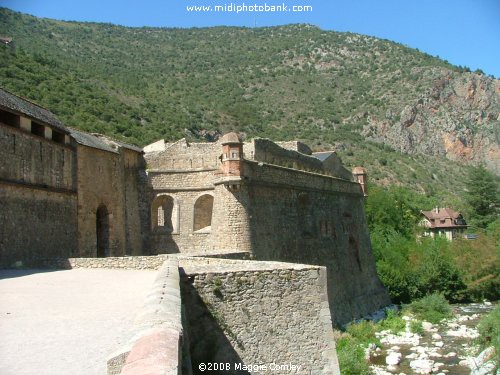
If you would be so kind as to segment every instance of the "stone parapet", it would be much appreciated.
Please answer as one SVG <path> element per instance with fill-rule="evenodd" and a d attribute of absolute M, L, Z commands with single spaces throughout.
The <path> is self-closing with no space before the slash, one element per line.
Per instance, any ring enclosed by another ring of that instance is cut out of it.
<path fill-rule="evenodd" d="M 178 262 L 174 259 L 168 259 L 162 265 L 141 310 L 135 320 L 130 333 L 130 338 L 126 344 L 111 355 L 108 361 L 108 375 L 141 375 L 145 374 L 154 375 L 174 375 L 181 374 L 181 361 L 183 330 L 182 325 L 181 302 L 179 281 Z"/>
<path fill-rule="evenodd" d="M 155 256 L 132 256 L 118 257 L 96 258 L 60 258 L 40 260 L 36 265 L 40 267 L 49 268 L 67 269 L 80 268 L 98 268 L 121 269 L 150 269 L 155 270 L 160 268 L 167 258 L 167 255 L 159 255 Z"/>
<path fill-rule="evenodd" d="M 338 364 L 328 302 L 326 268 L 318 266 L 277 262 L 244 261 L 185 257 L 179 257 L 179 264 L 185 274 L 182 286 L 183 302 L 186 306 L 187 326 L 190 342 L 190 352 L 193 369 L 205 363 L 223 363 L 231 367 L 229 373 L 238 373 L 246 364 L 248 372 L 257 372 L 253 366 L 266 366 L 267 370 L 277 374 L 340 374 Z"/>
<path fill-rule="evenodd" d="M 330 176 L 316 172 L 297 170 L 292 168 L 246 160 L 245 172 L 247 170 L 247 176 L 252 184 L 279 188 L 300 189 L 311 192 L 315 191 L 330 194 L 340 193 L 358 195 L 363 195 L 360 184 L 352 181 Z"/>

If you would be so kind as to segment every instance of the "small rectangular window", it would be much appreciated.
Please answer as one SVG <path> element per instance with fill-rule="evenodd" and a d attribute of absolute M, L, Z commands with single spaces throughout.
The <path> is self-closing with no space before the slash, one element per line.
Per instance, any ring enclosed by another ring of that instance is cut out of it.
<path fill-rule="evenodd" d="M 63 133 L 53 130 L 52 133 L 52 140 L 58 143 L 63 144 L 65 143 L 65 136 Z"/>
<path fill-rule="evenodd" d="M 32 134 L 43 137 L 45 136 L 45 127 L 42 125 L 32 121 L 31 132 Z"/>
<path fill-rule="evenodd" d="M 20 116 L 14 114 L 6 111 L 0 110 L 0 122 L 6 125 L 18 128 L 20 127 Z"/>

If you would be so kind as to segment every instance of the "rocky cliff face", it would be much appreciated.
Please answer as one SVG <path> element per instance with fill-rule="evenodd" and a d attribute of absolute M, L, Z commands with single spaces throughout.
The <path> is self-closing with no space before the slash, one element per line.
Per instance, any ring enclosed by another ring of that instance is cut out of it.
<path fill-rule="evenodd" d="M 459 73 L 437 68 L 431 73 L 436 75 L 433 85 L 420 99 L 399 109 L 388 109 L 384 118 L 370 117 L 368 123 L 363 130 L 363 134 L 369 138 L 378 142 L 388 143 L 398 151 L 440 156 L 444 156 L 452 160 L 470 164 L 484 163 L 486 167 L 495 173 L 500 175 L 500 80 L 474 73 Z"/>

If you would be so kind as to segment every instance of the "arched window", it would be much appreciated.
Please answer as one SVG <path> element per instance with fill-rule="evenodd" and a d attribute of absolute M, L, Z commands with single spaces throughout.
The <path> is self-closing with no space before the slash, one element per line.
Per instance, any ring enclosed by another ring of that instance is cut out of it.
<path fill-rule="evenodd" d="M 97 257 L 106 257 L 110 255 L 109 242 L 109 214 L 107 209 L 105 205 L 100 205 L 96 212 L 96 237 Z"/>
<path fill-rule="evenodd" d="M 160 195 L 155 198 L 152 205 L 152 210 L 151 221 L 153 230 L 159 230 L 164 231 L 168 233 L 178 233 L 178 205 L 171 196 L 165 195 Z"/>
<path fill-rule="evenodd" d="M 194 215 L 193 230 L 196 231 L 203 230 L 208 232 L 211 228 L 212 219 L 213 203 L 213 195 L 206 194 L 199 197 L 196 201 L 194 205 Z"/>

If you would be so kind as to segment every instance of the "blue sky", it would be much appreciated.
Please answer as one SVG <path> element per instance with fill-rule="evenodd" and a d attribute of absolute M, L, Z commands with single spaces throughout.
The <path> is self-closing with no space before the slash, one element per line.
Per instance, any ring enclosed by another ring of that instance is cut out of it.
<path fill-rule="evenodd" d="M 316 25 L 326 30 L 347 31 L 370 35 L 395 41 L 445 59 L 456 65 L 467 66 L 473 70 L 481 68 L 485 73 L 500 77 L 500 0 L 342 0 L 198 0 L 135 0 L 93 0 L 79 1 L 57 0 L 0 0 L 0 6 L 41 17 L 68 20 L 106 22 L 129 26 L 183 27 L 200 27 L 222 25 L 247 26 L 247 27 L 276 25 L 294 23 L 308 23 Z M 293 5 L 312 6 L 312 12 L 242 12 L 238 14 L 234 12 L 188 12 L 185 7 L 193 5 L 213 6 L 220 5 L 264 5 L 280 5 L 284 2 L 290 9 Z"/>

